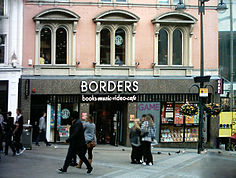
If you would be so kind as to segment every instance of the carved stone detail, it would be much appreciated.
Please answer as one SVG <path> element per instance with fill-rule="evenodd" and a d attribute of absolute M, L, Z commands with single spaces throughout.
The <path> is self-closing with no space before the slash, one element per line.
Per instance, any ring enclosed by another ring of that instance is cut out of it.
<path fill-rule="evenodd" d="M 155 23 L 155 35 L 156 37 L 159 33 L 160 27 L 161 27 L 160 23 Z"/>

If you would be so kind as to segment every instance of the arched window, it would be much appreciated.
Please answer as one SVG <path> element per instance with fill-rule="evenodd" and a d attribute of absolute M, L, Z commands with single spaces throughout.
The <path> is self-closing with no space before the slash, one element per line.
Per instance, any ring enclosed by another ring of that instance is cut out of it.
<path fill-rule="evenodd" d="M 176 29 L 175 31 L 174 29 L 173 36 L 173 65 L 182 65 L 182 34 L 180 30 Z"/>
<path fill-rule="evenodd" d="M 56 64 L 67 64 L 67 33 L 65 29 L 61 27 L 57 29 L 56 34 Z"/>
<path fill-rule="evenodd" d="M 126 43 L 125 38 L 125 31 L 122 29 L 120 28 L 116 30 L 115 35 L 115 64 L 121 65 L 125 64 L 125 44 L 126 46 L 125 41 Z"/>
<path fill-rule="evenodd" d="M 40 64 L 51 64 L 51 32 L 50 28 L 46 27 L 45 27 L 41 30 L 40 35 Z"/>
<path fill-rule="evenodd" d="M 110 32 L 109 30 L 105 28 L 105 29 L 102 30 L 100 36 L 100 64 L 110 64 L 110 52 L 111 54 L 110 45 L 110 40 L 111 42 L 110 38 L 111 34 L 110 36 Z"/>
<path fill-rule="evenodd" d="M 159 31 L 158 40 L 158 65 L 168 65 L 168 35 L 166 31 L 167 30 L 162 29 Z"/>

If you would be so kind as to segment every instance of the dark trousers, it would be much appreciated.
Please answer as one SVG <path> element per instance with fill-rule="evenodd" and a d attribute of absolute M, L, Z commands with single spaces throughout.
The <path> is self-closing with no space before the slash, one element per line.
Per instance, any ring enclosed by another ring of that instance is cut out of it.
<path fill-rule="evenodd" d="M 142 142 L 142 147 L 144 159 L 144 163 L 145 161 L 147 165 L 148 164 L 151 162 L 153 165 L 153 159 L 151 151 L 151 142 L 145 141 Z"/>
<path fill-rule="evenodd" d="M 132 145 L 131 157 L 131 161 L 134 163 L 140 163 L 140 160 L 142 160 L 142 151 L 141 146 L 136 146 Z"/>
<path fill-rule="evenodd" d="M 93 147 L 91 148 L 86 148 L 86 152 L 88 152 L 88 159 L 91 159 L 92 161 L 93 155 L 92 150 L 93 152 Z"/>
<path fill-rule="evenodd" d="M 43 130 L 40 132 L 39 133 L 36 140 L 36 143 L 37 145 L 40 140 L 40 138 L 42 138 L 46 145 L 50 145 L 49 144 L 46 138 L 46 131 Z"/>
<path fill-rule="evenodd" d="M 12 140 L 12 134 L 8 133 L 7 132 L 6 136 L 5 140 L 6 138 L 5 143 L 5 155 L 8 155 L 8 151 L 9 145 L 11 149 L 14 154 L 16 152 L 14 144 Z"/>
<path fill-rule="evenodd" d="M 1 124 L 0 125 L 0 151 L 3 151 L 3 145 L 2 147 L 3 137 L 3 132 Z"/>
<path fill-rule="evenodd" d="M 64 163 L 63 170 L 66 171 L 70 164 L 74 155 L 77 154 L 81 160 L 85 163 L 88 169 L 92 168 L 91 167 L 91 166 L 86 157 L 85 156 L 86 150 L 86 146 L 77 148 L 75 148 L 70 145 L 68 149 L 67 155 Z"/>
<path fill-rule="evenodd" d="M 17 133 L 14 137 L 14 145 L 15 143 L 16 152 L 19 153 L 20 148 L 22 151 L 23 147 L 23 146 L 20 141 L 21 141 L 21 133 Z"/>

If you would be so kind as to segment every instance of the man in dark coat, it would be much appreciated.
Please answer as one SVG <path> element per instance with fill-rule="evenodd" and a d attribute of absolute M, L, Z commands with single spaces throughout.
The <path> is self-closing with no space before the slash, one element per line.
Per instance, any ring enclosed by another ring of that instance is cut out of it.
<path fill-rule="evenodd" d="M 3 123 L 5 132 L 5 155 L 8 155 L 8 151 L 9 145 L 12 150 L 13 154 L 13 157 L 16 153 L 15 147 L 13 143 L 12 137 L 13 135 L 14 123 L 14 119 L 15 118 L 11 117 L 11 112 L 9 112 L 8 111 L 7 116 Z"/>
<path fill-rule="evenodd" d="M 88 170 L 87 171 L 88 174 L 92 172 L 93 169 L 85 156 L 86 152 L 86 144 L 84 136 L 84 131 L 82 123 L 78 118 L 71 127 L 72 131 L 73 129 L 71 136 L 65 141 L 70 144 L 68 150 L 66 158 L 64 164 L 63 168 L 60 168 L 59 171 L 62 172 L 67 172 L 67 168 L 68 168 L 71 162 L 74 155 L 77 154 L 82 161 L 86 164 Z M 76 117 L 77 119 L 78 117 L 78 116 Z"/>
<path fill-rule="evenodd" d="M 17 109 L 16 111 L 17 115 L 15 125 L 16 126 L 13 132 L 15 145 L 16 151 L 16 155 L 18 155 L 22 154 L 25 150 L 25 149 L 21 143 L 21 137 L 23 130 L 23 117 L 21 113 L 21 109 Z M 21 152 L 19 151 L 21 148 Z"/>

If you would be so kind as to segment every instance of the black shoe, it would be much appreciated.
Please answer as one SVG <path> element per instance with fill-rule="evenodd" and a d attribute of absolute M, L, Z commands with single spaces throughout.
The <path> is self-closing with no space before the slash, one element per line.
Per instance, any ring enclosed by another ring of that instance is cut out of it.
<path fill-rule="evenodd" d="M 89 168 L 88 167 L 87 174 L 90 174 L 92 172 L 93 168 L 93 167 Z"/>
<path fill-rule="evenodd" d="M 62 173 L 68 172 L 62 168 L 61 168 L 57 170 L 61 171 L 59 172 Z"/>
<path fill-rule="evenodd" d="M 131 164 L 138 164 L 134 161 L 131 161 Z"/>
<path fill-rule="evenodd" d="M 51 144 L 49 143 L 47 144 L 45 145 L 47 146 L 51 146 Z"/>

